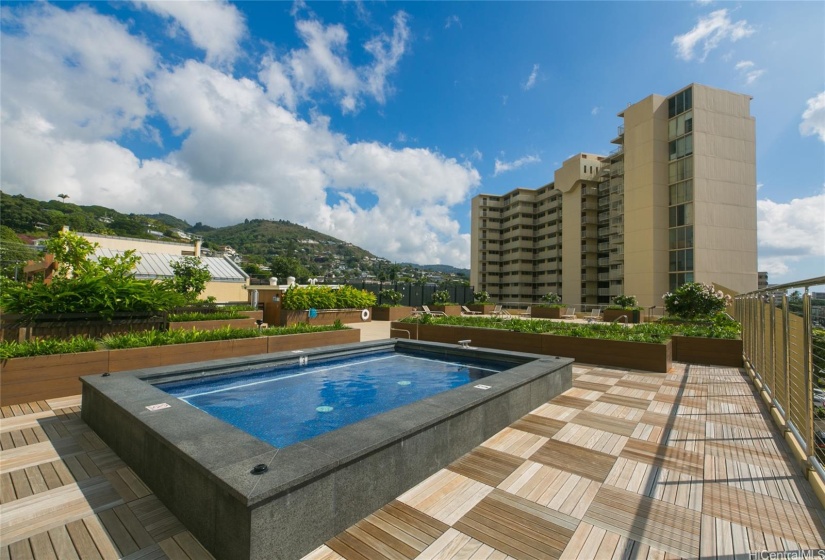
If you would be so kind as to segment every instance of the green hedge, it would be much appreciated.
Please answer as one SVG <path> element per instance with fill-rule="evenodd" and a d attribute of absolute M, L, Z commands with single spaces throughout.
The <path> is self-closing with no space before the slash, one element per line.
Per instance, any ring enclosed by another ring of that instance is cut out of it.
<path fill-rule="evenodd" d="M 741 330 L 740 325 L 733 320 L 720 318 L 717 323 L 712 322 L 675 324 L 657 323 L 644 323 L 630 327 L 617 323 L 580 323 L 519 319 L 505 319 L 497 317 L 449 316 L 445 317 L 425 315 L 420 317 L 405 318 L 401 322 L 488 328 L 493 328 L 527 333 L 548 334 L 586 338 L 633 341 L 637 342 L 662 343 L 676 334 L 698 337 L 737 339 Z"/>
<path fill-rule="evenodd" d="M 0 342 L 0 359 L 67 353 L 75 353 L 106 349 L 110 350 L 225 340 L 253 338 L 261 336 L 273 336 L 342 330 L 349 329 L 337 321 L 335 325 L 311 326 L 303 323 L 285 327 L 274 327 L 262 329 L 252 328 L 243 329 L 227 327 L 206 331 L 176 329 L 168 331 L 160 331 L 156 330 L 105 336 L 102 340 L 95 340 L 82 336 L 75 337 L 69 340 L 48 339 L 27 341 L 22 343 L 5 341 Z"/>
<path fill-rule="evenodd" d="M 374 293 L 344 285 L 336 289 L 326 286 L 309 286 L 303 287 L 293 286 L 286 291 L 282 298 L 282 307 L 288 310 L 321 309 L 363 309 L 372 307 L 376 303 L 377 299 Z"/>

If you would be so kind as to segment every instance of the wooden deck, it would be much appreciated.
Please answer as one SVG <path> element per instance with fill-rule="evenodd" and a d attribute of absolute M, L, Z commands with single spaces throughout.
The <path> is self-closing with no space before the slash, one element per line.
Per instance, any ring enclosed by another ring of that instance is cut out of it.
<path fill-rule="evenodd" d="M 306 556 L 305 560 L 423 559 L 714 558 L 767 558 L 769 553 L 796 554 L 795 558 L 817 558 L 825 545 L 825 515 L 745 376 L 737 369 L 677 364 L 670 374 L 652 374 L 590 366 L 575 366 L 573 388 L 533 411 L 458 460 Z M 79 397 L 2 408 L 0 422 L 0 560 L 63 558 L 197 559 L 212 558 L 139 479 L 79 418 Z"/>

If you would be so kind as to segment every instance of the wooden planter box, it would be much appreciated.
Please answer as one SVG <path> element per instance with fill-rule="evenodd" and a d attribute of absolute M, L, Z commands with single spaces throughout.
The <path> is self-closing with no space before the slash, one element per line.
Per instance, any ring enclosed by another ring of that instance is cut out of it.
<path fill-rule="evenodd" d="M 546 307 L 533 306 L 531 309 L 531 318 L 554 319 L 561 319 L 561 316 L 564 311 L 564 308 Z"/>
<path fill-rule="evenodd" d="M 719 339 L 681 336 L 672 336 L 673 348 L 673 360 L 676 361 L 696 364 L 738 367 L 743 367 L 743 341 L 738 339 Z"/>
<path fill-rule="evenodd" d="M 493 304 L 469 304 L 465 306 L 472 311 L 477 311 L 483 314 L 488 315 L 492 313 L 496 306 Z"/>
<path fill-rule="evenodd" d="M 607 322 L 611 322 L 615 321 L 624 315 L 627 316 L 627 323 L 640 323 L 641 319 L 641 315 L 640 310 L 612 309 L 605 309 L 602 313 L 602 321 Z M 625 322 L 622 320 L 618 322 Z"/>
<path fill-rule="evenodd" d="M 80 394 L 82 388 L 78 377 L 106 373 L 108 365 L 108 351 L 94 351 L 71 354 L 66 354 L 13 358 L 3 361 L 0 376 L 0 405 L 5 406 Z"/>
<path fill-rule="evenodd" d="M 664 373 L 670 369 L 672 361 L 671 342 L 660 344 L 581 338 L 544 334 L 522 333 L 497 329 L 405 323 L 391 323 L 392 334 L 401 338 L 407 338 L 399 331 L 407 331 L 411 339 L 457 344 L 459 340 L 472 340 L 471 345 L 475 346 L 572 358 L 583 363 Z"/>
<path fill-rule="evenodd" d="M 429 309 L 434 312 L 439 311 L 444 313 L 449 316 L 461 316 L 461 309 L 460 305 L 428 305 Z"/>
<path fill-rule="evenodd" d="M 0 405 L 5 406 L 80 394 L 81 390 L 80 377 L 90 375 L 218 359 L 360 342 L 360 329 L 348 330 L 275 336 L 116 350 L 105 350 L 72 354 L 63 354 L 10 359 L 3 362 L 0 374 Z"/>
<path fill-rule="evenodd" d="M 372 307 L 372 320 L 379 321 L 397 321 L 411 315 L 414 308 L 407 306 L 385 307 L 374 306 L 376 307 Z"/>
<path fill-rule="evenodd" d="M 169 322 L 169 330 L 178 329 L 189 330 L 196 329 L 200 331 L 209 331 L 223 328 L 228 326 L 234 328 L 253 328 L 257 326 L 254 318 L 247 318 L 243 319 L 204 320 L 199 321 Z"/>
<path fill-rule="evenodd" d="M 337 319 L 344 323 L 356 323 L 365 321 L 361 316 L 364 310 L 360 309 L 318 309 L 316 318 L 309 318 L 309 310 L 287 310 L 281 309 L 280 322 L 281 326 L 289 326 L 300 323 L 319 326 L 326 325 L 333 325 Z M 372 313 L 369 313 L 369 318 L 365 320 L 371 321 Z"/>

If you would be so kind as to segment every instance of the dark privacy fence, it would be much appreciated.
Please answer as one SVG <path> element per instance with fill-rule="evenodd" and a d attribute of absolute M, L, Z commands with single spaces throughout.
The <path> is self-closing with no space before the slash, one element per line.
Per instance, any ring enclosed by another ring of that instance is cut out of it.
<path fill-rule="evenodd" d="M 390 281 L 384 282 L 370 282 L 353 280 L 345 283 L 355 288 L 366 290 L 377 295 L 383 290 L 396 290 L 404 295 L 399 305 L 418 307 L 432 304 L 432 294 L 436 291 L 446 290 L 450 295 L 450 302 L 462 304 L 472 303 L 475 297 L 472 286 L 458 285 L 450 285 L 441 287 L 431 284 L 422 285 L 415 283 Z M 379 296 L 378 304 L 383 304 Z"/>

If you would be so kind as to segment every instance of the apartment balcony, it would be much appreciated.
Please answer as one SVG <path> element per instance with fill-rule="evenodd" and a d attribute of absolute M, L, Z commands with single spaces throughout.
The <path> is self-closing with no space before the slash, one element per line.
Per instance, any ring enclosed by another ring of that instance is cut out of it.
<path fill-rule="evenodd" d="M 609 281 L 610 279 L 610 274 L 606 272 L 601 272 L 603 273 L 598 273 L 598 281 L 602 282 L 603 281 Z"/>
<path fill-rule="evenodd" d="M 609 221 L 610 215 L 609 211 L 603 211 L 598 214 L 598 223 L 601 224 L 605 223 Z"/>
<path fill-rule="evenodd" d="M 589 198 L 581 202 L 581 210 L 598 210 L 598 201 L 591 198 Z"/>
<path fill-rule="evenodd" d="M 584 282 L 597 282 L 598 280 L 598 274 L 594 272 L 588 272 L 586 273 L 581 275 L 581 281 Z"/>
<path fill-rule="evenodd" d="M 598 224 L 598 217 L 595 215 L 592 215 L 588 216 L 582 216 L 581 219 L 581 224 L 584 225 L 591 224 L 595 225 Z"/>
<path fill-rule="evenodd" d="M 610 247 L 610 243 L 608 242 L 599 242 L 597 246 L 598 251 L 601 252 L 608 251 Z"/>
<path fill-rule="evenodd" d="M 597 232 L 599 238 L 600 237 L 605 237 L 609 235 L 610 231 L 610 227 L 608 226 L 606 227 L 600 227 Z"/>
<path fill-rule="evenodd" d="M 599 266 L 598 261 L 598 259 L 591 258 L 581 259 L 581 267 L 584 268 L 595 268 Z"/>
<path fill-rule="evenodd" d="M 588 242 L 581 245 L 581 252 L 584 253 L 596 253 L 598 250 L 598 244 L 594 242 Z"/>
<path fill-rule="evenodd" d="M 581 189 L 581 194 L 586 197 L 595 197 L 599 195 L 598 187 L 593 185 L 588 185 Z"/>
<path fill-rule="evenodd" d="M 598 258 L 598 266 L 608 266 L 610 261 L 609 257 L 601 257 L 603 258 Z"/>
<path fill-rule="evenodd" d="M 609 196 L 604 196 L 602 192 L 600 186 L 600 196 L 598 200 L 598 208 L 600 211 L 605 209 L 609 207 L 610 199 L 609 201 Z"/>

